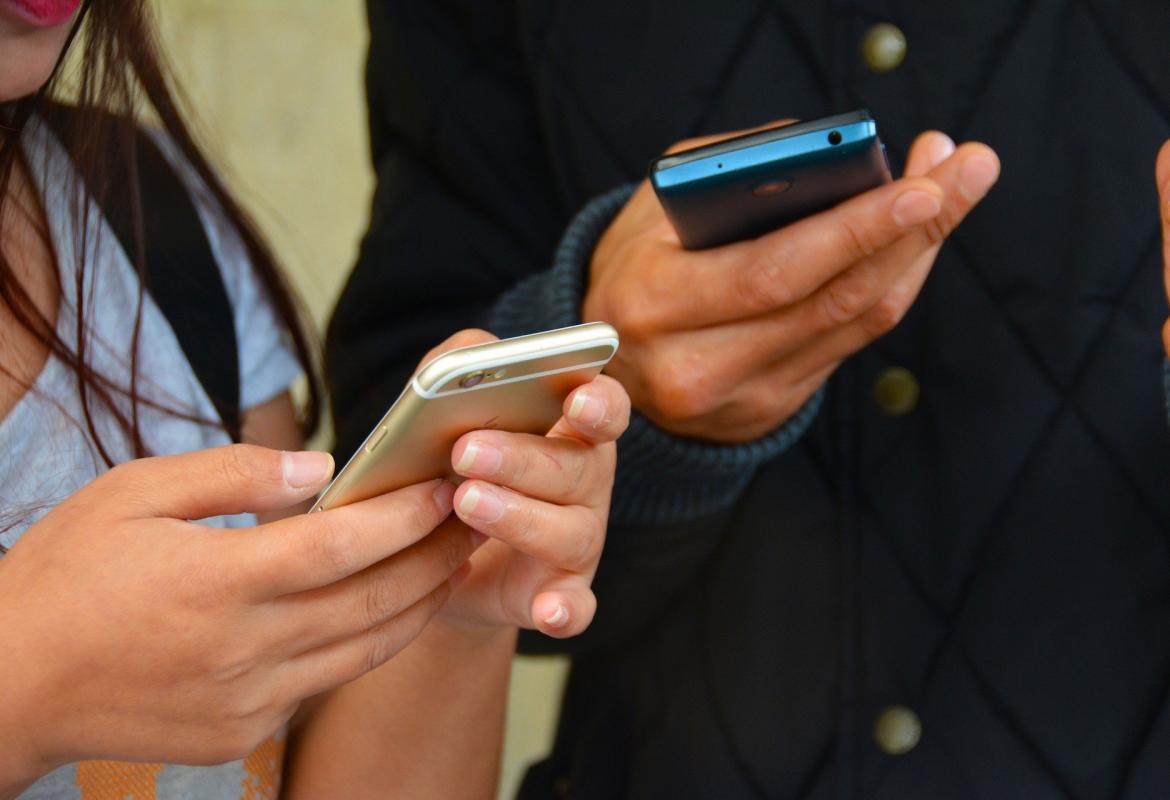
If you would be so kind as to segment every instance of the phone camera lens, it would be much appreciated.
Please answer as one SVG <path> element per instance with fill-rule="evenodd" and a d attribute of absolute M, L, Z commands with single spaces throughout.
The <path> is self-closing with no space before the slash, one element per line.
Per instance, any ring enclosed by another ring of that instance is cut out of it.
<path fill-rule="evenodd" d="M 839 131 L 833 130 L 828 135 L 828 140 L 831 145 L 836 145 L 840 144 L 842 140 L 842 136 Z"/>
<path fill-rule="evenodd" d="M 460 380 L 459 385 L 463 388 L 471 388 L 480 384 L 487 376 L 485 372 L 481 370 L 469 374 Z"/>
<path fill-rule="evenodd" d="M 792 181 L 788 179 L 777 179 L 757 185 L 751 192 L 757 197 L 766 197 L 778 194 L 787 190 L 792 185 Z"/>

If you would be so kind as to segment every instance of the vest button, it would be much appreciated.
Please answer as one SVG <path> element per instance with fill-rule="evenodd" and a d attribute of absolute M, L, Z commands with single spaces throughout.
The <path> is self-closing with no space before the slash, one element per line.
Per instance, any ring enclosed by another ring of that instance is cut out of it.
<path fill-rule="evenodd" d="M 916 408 L 920 395 L 920 387 L 917 379 L 909 370 L 902 367 L 889 367 L 880 372 L 875 382 L 873 390 L 874 402 L 881 411 L 889 416 L 902 416 L 910 413 Z"/>
<path fill-rule="evenodd" d="M 900 66 L 906 56 L 907 40 L 901 29 L 890 23 L 878 23 L 869 28 L 864 35 L 861 44 L 861 51 L 864 62 L 870 71 L 878 74 L 890 72 Z"/>
<path fill-rule="evenodd" d="M 894 705 L 886 708 L 878 716 L 875 722 L 873 733 L 876 744 L 882 752 L 892 756 L 899 756 L 907 754 L 917 746 L 921 738 L 922 729 L 921 722 L 917 714 L 906 706 Z"/>

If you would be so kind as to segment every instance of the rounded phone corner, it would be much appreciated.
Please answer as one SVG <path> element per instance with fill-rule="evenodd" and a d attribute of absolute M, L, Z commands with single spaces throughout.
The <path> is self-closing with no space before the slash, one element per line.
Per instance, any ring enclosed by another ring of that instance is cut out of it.
<path fill-rule="evenodd" d="M 610 323 L 598 321 L 585 323 L 454 349 L 436 357 L 422 367 L 412 379 L 408 387 L 423 398 L 429 398 L 441 391 L 451 382 L 470 372 L 496 370 L 537 358 L 547 358 L 606 346 L 609 352 L 604 360 L 608 361 L 620 346 L 619 333 Z M 483 388 L 488 382 L 463 387 L 468 389 Z"/>
<path fill-rule="evenodd" d="M 615 353 L 620 346 L 620 335 L 616 328 L 611 324 L 602 320 L 584 324 L 591 325 L 603 342 L 611 344 Z"/>
<path fill-rule="evenodd" d="M 660 167 L 663 156 L 659 156 L 652 159 L 647 166 L 646 175 L 652 185 L 656 185 L 655 177 Z"/>
<path fill-rule="evenodd" d="M 410 381 L 408 388 L 424 395 L 439 386 L 447 382 L 454 368 L 446 357 L 456 350 L 447 352 L 432 359 L 421 368 Z"/>

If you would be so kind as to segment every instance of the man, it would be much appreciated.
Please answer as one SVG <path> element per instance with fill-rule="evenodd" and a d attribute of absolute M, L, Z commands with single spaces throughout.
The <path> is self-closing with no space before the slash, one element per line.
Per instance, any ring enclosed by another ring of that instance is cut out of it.
<path fill-rule="evenodd" d="M 426 343 L 472 323 L 504 335 L 602 317 L 619 326 L 624 348 L 610 372 L 625 383 L 639 413 L 623 443 L 594 629 L 570 646 L 574 662 L 554 754 L 527 775 L 523 797 L 1016 798 L 1161 797 L 1170 783 L 1170 442 L 1163 405 L 1160 327 L 1166 315 L 1158 241 L 1155 152 L 1170 130 L 1170 7 L 1150 0 L 975 4 L 622 2 L 405 4 L 373 1 L 368 79 L 378 192 L 360 260 L 331 324 L 329 354 L 341 452 L 351 450 L 401 386 Z M 792 117 L 808 119 L 860 107 L 872 110 L 901 181 L 754 241 L 697 253 L 682 251 L 644 182 L 630 195 L 650 159 L 672 143 Z"/>

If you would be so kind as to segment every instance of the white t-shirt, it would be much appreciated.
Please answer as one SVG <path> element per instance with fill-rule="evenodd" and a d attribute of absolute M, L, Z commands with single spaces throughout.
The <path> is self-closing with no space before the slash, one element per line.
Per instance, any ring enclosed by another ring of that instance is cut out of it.
<path fill-rule="evenodd" d="M 56 332 L 67 343 L 75 342 L 79 302 L 85 302 L 84 322 L 90 330 L 89 361 L 98 373 L 128 386 L 133 321 L 139 293 L 138 276 L 100 212 L 91 204 L 87 226 L 86 286 L 79 299 L 75 280 L 79 240 L 74 217 L 78 192 L 85 191 L 67 155 L 48 129 L 34 121 L 26 130 L 22 141 L 34 182 L 41 195 L 62 279 L 62 296 Z M 10 547 L 26 529 L 66 497 L 107 470 L 87 430 L 72 371 L 51 355 L 34 384 L 0 424 L 0 544 Z M 205 186 L 169 141 L 156 135 L 156 142 L 191 193 L 233 307 L 240 368 L 241 409 L 260 404 L 285 391 L 301 372 L 269 301 L 250 264 L 242 242 Z M 190 366 L 166 319 L 147 293 L 141 323 L 138 368 L 140 395 L 207 420 L 217 419 L 215 409 Z M 270 776 L 256 773 L 272 766 L 252 759 L 212 768 L 157 767 L 152 779 L 158 799 L 269 797 Z M 139 404 L 140 426 L 147 449 L 154 454 L 175 454 L 230 443 L 225 431 L 194 422 Z M 87 790 L 86 770 L 71 764 L 41 779 L 22 795 L 20 800 L 98 797 Z M 132 453 L 111 414 L 97 401 L 91 404 L 102 439 L 116 461 L 128 460 Z M 255 523 L 252 514 L 206 520 L 207 524 L 231 528 Z M 279 760 L 275 742 L 260 760 Z M 126 412 L 130 402 L 116 398 Z"/>

